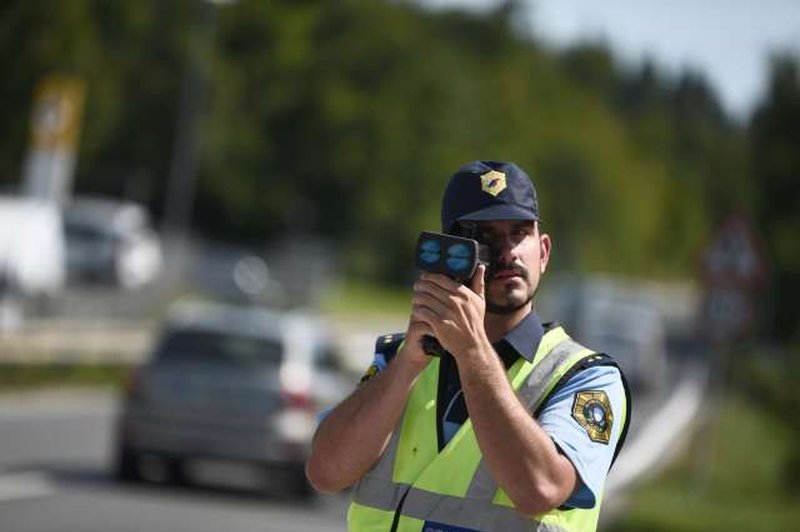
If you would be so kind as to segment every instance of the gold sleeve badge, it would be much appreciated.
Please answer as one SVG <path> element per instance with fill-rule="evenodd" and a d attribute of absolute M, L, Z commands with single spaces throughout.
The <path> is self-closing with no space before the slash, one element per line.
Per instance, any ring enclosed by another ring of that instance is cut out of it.
<path fill-rule="evenodd" d="M 610 403 L 607 394 L 603 391 L 582 391 L 575 394 L 572 410 L 572 417 L 586 430 L 589 437 L 592 441 L 601 443 L 608 444 L 610 440 L 613 423 L 613 415 Z"/>

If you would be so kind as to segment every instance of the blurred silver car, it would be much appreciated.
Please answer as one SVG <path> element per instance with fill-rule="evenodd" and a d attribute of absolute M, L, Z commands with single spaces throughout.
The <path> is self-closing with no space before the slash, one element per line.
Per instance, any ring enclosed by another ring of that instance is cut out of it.
<path fill-rule="evenodd" d="M 555 319 L 567 325 L 568 332 L 578 341 L 596 350 L 613 356 L 622 368 L 631 386 L 637 390 L 655 391 L 666 384 L 668 372 L 667 333 L 664 316 L 657 306 L 645 283 L 631 279 L 591 276 L 583 278 L 564 277 L 549 281 L 543 293 L 538 296 L 537 307 L 549 319 Z"/>
<path fill-rule="evenodd" d="M 579 319 L 578 332 L 582 341 L 593 348 L 612 355 L 623 369 L 630 383 L 634 388 L 654 391 L 666 382 L 667 370 L 666 335 L 662 316 L 657 309 L 642 302 L 610 298 L 587 298 L 583 303 L 582 311 Z"/>
<path fill-rule="evenodd" d="M 64 208 L 64 227 L 66 238 L 67 273 L 70 280 L 104 282 L 126 289 L 137 289 L 155 280 L 161 272 L 163 260 L 160 240 L 152 226 L 147 212 L 143 206 L 133 202 L 97 197 L 79 197 L 74 199 Z"/>
<path fill-rule="evenodd" d="M 123 480 L 149 479 L 179 483 L 195 480 L 243 484 L 250 488 L 278 486 L 294 495 L 309 496 L 312 492 L 302 470 L 321 408 L 334 404 L 352 389 L 352 382 L 336 369 L 338 363 L 324 328 L 319 320 L 307 315 L 274 312 L 263 308 L 226 306 L 215 304 L 180 305 L 171 313 L 150 359 L 131 375 L 121 410 L 116 439 L 116 473 Z"/>

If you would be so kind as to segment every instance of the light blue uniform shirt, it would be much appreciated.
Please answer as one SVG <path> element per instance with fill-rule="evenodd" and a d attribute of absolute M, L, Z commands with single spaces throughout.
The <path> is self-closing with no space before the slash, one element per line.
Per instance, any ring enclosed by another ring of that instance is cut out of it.
<path fill-rule="evenodd" d="M 626 399 L 625 392 L 618 369 L 611 366 L 594 366 L 579 372 L 571 378 L 547 400 L 538 418 L 539 424 L 552 439 L 561 451 L 573 464 L 581 480 L 581 484 L 565 503 L 566 506 L 588 509 L 595 506 L 598 495 L 602 490 L 622 430 Z M 586 391 L 604 391 L 611 406 L 612 421 L 610 440 L 606 443 L 592 441 L 587 431 L 572 414 L 578 393 Z"/>
<path fill-rule="evenodd" d="M 580 480 L 578 487 L 565 502 L 565 506 L 588 509 L 595 506 L 598 495 L 602 490 L 622 430 L 625 412 L 626 397 L 619 370 L 615 367 L 602 365 L 587 368 L 575 374 L 553 394 L 548 399 L 540 410 L 537 421 L 575 468 Z M 604 407 L 598 412 L 598 421 L 604 421 L 601 414 L 610 414 L 611 428 L 607 444 L 604 438 L 591 437 L 591 429 L 578 420 L 585 420 L 584 413 L 591 414 L 591 409 L 587 412 L 580 408 L 582 398 L 589 396 L 595 397 L 602 392 L 606 396 L 611 412 L 606 413 Z M 532 313 L 506 337 L 512 347 L 538 345 L 544 330 L 536 315 Z M 442 423 L 442 434 L 446 443 L 462 425 L 448 420 L 450 411 L 465 407 L 460 389 L 449 401 L 445 408 Z M 382 353 L 376 353 L 372 364 L 365 379 L 384 369 L 395 352 L 391 352 L 388 357 Z"/>

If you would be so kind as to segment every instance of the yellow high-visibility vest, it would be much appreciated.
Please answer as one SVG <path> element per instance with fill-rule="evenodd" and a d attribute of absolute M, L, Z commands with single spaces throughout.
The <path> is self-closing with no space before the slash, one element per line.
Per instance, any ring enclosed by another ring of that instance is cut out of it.
<path fill-rule="evenodd" d="M 465 530 L 491 532 L 542 531 L 587 531 L 596 530 L 602 494 L 597 494 L 597 502 L 592 509 L 557 509 L 535 516 L 526 516 L 517 512 L 507 494 L 498 486 L 481 454 L 471 421 L 467 420 L 439 453 L 437 440 L 437 396 L 440 360 L 436 357 L 425 368 L 411 391 L 402 419 L 394 431 L 384 454 L 368 473 L 356 485 L 348 512 L 348 529 L 354 532 L 436 532 L 440 530 Z M 545 332 L 532 363 L 520 357 L 507 371 L 509 381 L 522 402 L 533 414 L 571 369 L 596 357 L 611 360 L 574 342 L 560 326 Z M 629 417 L 626 410 L 622 415 L 624 433 Z"/>

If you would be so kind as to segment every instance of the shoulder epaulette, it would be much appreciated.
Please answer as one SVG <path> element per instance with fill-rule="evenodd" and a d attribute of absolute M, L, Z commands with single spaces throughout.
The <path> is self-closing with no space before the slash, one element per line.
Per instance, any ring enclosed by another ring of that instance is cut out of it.
<path fill-rule="evenodd" d="M 388 334 L 380 336 L 377 338 L 375 346 L 375 354 L 382 354 L 387 362 L 394 356 L 405 338 L 405 333 L 395 333 L 393 334 Z"/>

